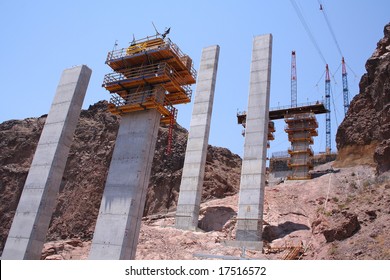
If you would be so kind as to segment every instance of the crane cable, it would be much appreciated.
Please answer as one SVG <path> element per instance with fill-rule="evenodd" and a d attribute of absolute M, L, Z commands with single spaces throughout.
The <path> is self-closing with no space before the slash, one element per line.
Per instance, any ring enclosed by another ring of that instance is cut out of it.
<path fill-rule="evenodd" d="M 334 31 L 331 24 L 323 5 L 322 1 L 318 0 L 317 1 L 320 6 L 320 10 L 322 11 L 325 20 L 329 30 L 331 34 L 336 46 L 341 57 L 344 57 L 339 43 L 337 39 Z M 345 62 L 345 63 L 348 68 L 354 75 L 354 76 L 356 80 L 357 76 L 353 69 Z"/>
<path fill-rule="evenodd" d="M 290 0 L 291 3 L 293 7 L 305 30 L 316 49 L 321 58 L 325 65 L 326 64 L 327 64 L 326 60 L 318 44 L 309 27 L 304 17 L 295 0 Z"/>
<path fill-rule="evenodd" d="M 331 87 L 330 88 L 332 92 L 330 95 L 331 95 L 332 99 L 333 106 L 334 110 L 334 114 L 337 127 L 339 127 L 339 124 L 337 116 L 337 109 L 335 104 L 333 91 Z"/>
<path fill-rule="evenodd" d="M 339 44 L 334 31 L 331 24 L 330 23 L 329 19 L 326 13 L 323 5 L 321 1 L 319 0 L 317 0 L 320 6 L 320 10 L 322 11 L 325 20 L 329 30 L 335 43 L 339 53 L 341 57 L 345 57 L 343 55 Z"/>

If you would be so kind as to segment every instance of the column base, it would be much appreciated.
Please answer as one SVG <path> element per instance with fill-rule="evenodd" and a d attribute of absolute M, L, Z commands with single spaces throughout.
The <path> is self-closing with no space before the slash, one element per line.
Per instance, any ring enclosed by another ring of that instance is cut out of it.
<path fill-rule="evenodd" d="M 262 251 L 263 249 L 263 242 L 261 241 L 247 241 L 229 240 L 225 240 L 222 244 L 229 247 L 243 248 L 258 251 Z"/>

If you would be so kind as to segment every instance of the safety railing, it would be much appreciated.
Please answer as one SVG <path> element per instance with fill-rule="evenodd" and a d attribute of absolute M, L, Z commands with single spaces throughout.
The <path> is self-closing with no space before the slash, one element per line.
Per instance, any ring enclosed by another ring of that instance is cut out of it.
<path fill-rule="evenodd" d="M 164 72 L 169 72 L 169 69 L 165 71 L 166 63 L 161 63 L 159 64 L 153 64 L 145 66 L 136 67 L 130 68 L 126 71 L 124 71 L 120 73 L 116 72 L 110 73 L 105 75 L 103 83 L 105 85 L 109 83 L 116 82 L 125 81 L 123 80 L 139 79 L 149 77 L 158 77 L 164 74 L 168 74 Z"/>
<path fill-rule="evenodd" d="M 192 88 L 190 86 L 186 85 L 182 86 L 182 89 L 183 87 L 185 93 L 187 97 L 191 100 L 192 96 Z"/>
<path fill-rule="evenodd" d="M 171 105 L 169 104 L 165 106 L 168 111 L 169 111 L 170 115 L 169 117 L 173 118 L 175 121 L 177 118 L 177 109 Z"/>
<path fill-rule="evenodd" d="M 128 80 L 135 79 L 155 77 L 161 77 L 165 75 L 172 78 L 175 82 L 181 85 L 184 84 L 184 80 L 169 64 L 165 63 L 155 63 L 157 64 L 144 65 L 146 66 L 133 67 L 121 72 L 121 73 L 116 72 L 110 73 L 105 75 L 104 79 L 103 84 L 106 84 L 112 82 L 117 82 L 122 81 L 128 79 Z"/>
<path fill-rule="evenodd" d="M 272 153 L 271 158 L 289 158 L 290 156 L 287 151 L 280 151 Z"/>
<path fill-rule="evenodd" d="M 132 56 L 138 54 L 142 52 L 146 52 L 154 50 L 159 48 L 162 49 L 170 49 L 186 67 L 189 72 L 190 72 L 192 77 L 196 80 L 197 73 L 194 68 L 192 60 L 180 50 L 181 49 L 168 38 L 162 39 L 160 35 L 155 36 L 147 37 L 133 42 L 128 48 L 124 48 L 112 51 L 107 53 L 106 63 L 110 61 Z"/>
<path fill-rule="evenodd" d="M 312 144 L 313 142 L 313 137 L 311 135 L 301 136 L 295 136 L 292 135 L 288 137 L 288 139 L 290 142 L 294 142 L 305 141 Z"/>
<path fill-rule="evenodd" d="M 127 78 L 123 75 L 123 74 L 115 72 L 114 73 L 110 73 L 105 75 L 103 81 L 103 85 L 106 85 L 110 83 L 121 81 Z"/>
<path fill-rule="evenodd" d="M 314 153 L 313 149 L 310 147 L 296 147 L 292 146 L 288 148 L 288 152 L 305 152 L 310 154 L 313 155 Z"/>
<path fill-rule="evenodd" d="M 112 94 L 110 99 L 110 103 L 114 104 L 117 107 L 124 106 L 126 103 L 125 99 L 124 99 L 117 94 Z"/>
<path fill-rule="evenodd" d="M 160 63 L 144 66 L 131 68 L 121 73 L 114 72 L 104 75 L 103 86 L 107 86 L 111 83 L 118 83 L 128 81 L 130 84 L 132 80 L 141 80 L 139 79 L 150 80 L 156 78 L 157 80 L 162 79 L 156 82 L 156 84 L 163 81 L 164 83 L 167 82 L 167 79 L 172 82 L 172 86 L 178 91 L 183 92 L 190 100 L 192 96 L 192 90 L 190 86 L 186 84 L 182 77 L 167 63 Z M 168 86 L 166 83 L 165 85 L 166 89 Z"/>
<path fill-rule="evenodd" d="M 290 105 L 289 105 L 274 107 L 270 108 L 270 111 L 273 111 L 284 110 L 299 107 L 305 107 L 317 105 L 323 105 L 324 103 L 323 99 L 322 101 L 317 101 L 305 103 L 296 104 L 298 105 L 293 107 Z"/>
<path fill-rule="evenodd" d="M 113 104 L 118 107 L 128 105 L 141 104 L 151 100 L 152 98 L 155 102 L 163 105 L 165 100 L 164 88 L 159 87 L 154 89 L 149 90 L 145 90 L 127 94 L 123 97 L 119 96 L 119 95 L 114 93 L 109 101 Z"/>
<path fill-rule="evenodd" d="M 312 166 L 313 164 L 312 165 L 312 160 L 310 159 L 296 159 L 292 158 L 288 160 L 288 165 L 291 166 Z"/>
<path fill-rule="evenodd" d="M 184 65 L 186 65 L 187 69 L 189 70 L 193 78 L 196 79 L 197 73 L 193 66 L 193 64 L 191 60 L 191 65 L 189 68 L 188 66 L 186 62 L 185 62 L 187 58 L 186 59 L 187 55 L 184 54 L 176 44 L 172 43 L 173 42 L 169 39 L 167 39 L 168 43 L 168 44 L 173 52 L 175 53 Z"/>
<path fill-rule="evenodd" d="M 316 130 L 317 127 L 318 129 L 318 124 L 316 123 L 308 123 L 304 124 L 300 123 L 298 123 L 294 125 L 286 125 L 284 129 L 286 132 L 290 132 L 306 130 Z"/>
<path fill-rule="evenodd" d="M 293 114 L 289 114 L 285 116 L 285 120 L 286 122 L 291 121 L 300 120 L 315 121 L 316 123 L 316 119 L 315 114 L 310 112 L 311 113 L 305 113 Z"/>
<path fill-rule="evenodd" d="M 141 51 L 143 51 L 147 49 L 149 42 L 150 47 L 163 46 L 167 40 L 170 40 L 168 38 L 164 40 L 163 39 L 161 35 L 153 35 L 155 36 L 150 36 L 131 42 L 130 46 L 126 48 L 116 49 L 108 53 L 106 61 L 108 61 L 123 58 L 127 56 L 130 56 Z"/>

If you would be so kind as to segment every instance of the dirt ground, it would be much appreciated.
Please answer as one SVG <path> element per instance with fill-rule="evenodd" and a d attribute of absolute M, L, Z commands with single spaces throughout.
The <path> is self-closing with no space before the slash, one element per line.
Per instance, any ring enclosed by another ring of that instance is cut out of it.
<path fill-rule="evenodd" d="M 234 240 L 235 226 L 235 218 L 237 211 L 238 195 L 212 200 L 201 205 L 199 224 L 199 231 L 185 231 L 174 228 L 174 212 L 163 213 L 143 218 L 136 259 L 171 259 L 180 260 L 210 258 L 209 255 L 230 257 L 258 259 L 283 259 L 295 247 L 301 247 L 297 258 L 306 259 L 390 259 L 390 179 L 390 173 L 377 177 L 373 168 L 366 165 L 337 169 L 332 167 L 332 162 L 315 168 L 314 179 L 303 181 L 288 181 L 272 186 L 266 186 L 263 234 L 264 250 L 260 252 L 225 246 L 225 240 Z M 87 259 L 91 241 L 86 242 L 76 239 L 71 239 L 46 243 L 42 259 Z"/>

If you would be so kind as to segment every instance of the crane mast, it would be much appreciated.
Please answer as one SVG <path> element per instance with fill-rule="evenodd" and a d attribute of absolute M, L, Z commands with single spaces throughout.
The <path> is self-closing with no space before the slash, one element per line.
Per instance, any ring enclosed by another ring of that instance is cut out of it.
<path fill-rule="evenodd" d="M 325 107 L 327 111 L 326 114 L 326 152 L 327 154 L 331 152 L 331 129 L 330 110 L 330 78 L 328 64 L 326 64 L 326 69 L 325 88 Z"/>
<path fill-rule="evenodd" d="M 344 57 L 342 57 L 342 77 L 343 91 L 344 107 L 344 111 L 345 115 L 347 114 L 349 107 L 349 94 L 348 83 L 346 67 Z"/>
<path fill-rule="evenodd" d="M 296 55 L 295 51 L 292 51 L 291 66 L 291 107 L 297 107 L 297 80 L 296 63 Z"/>

